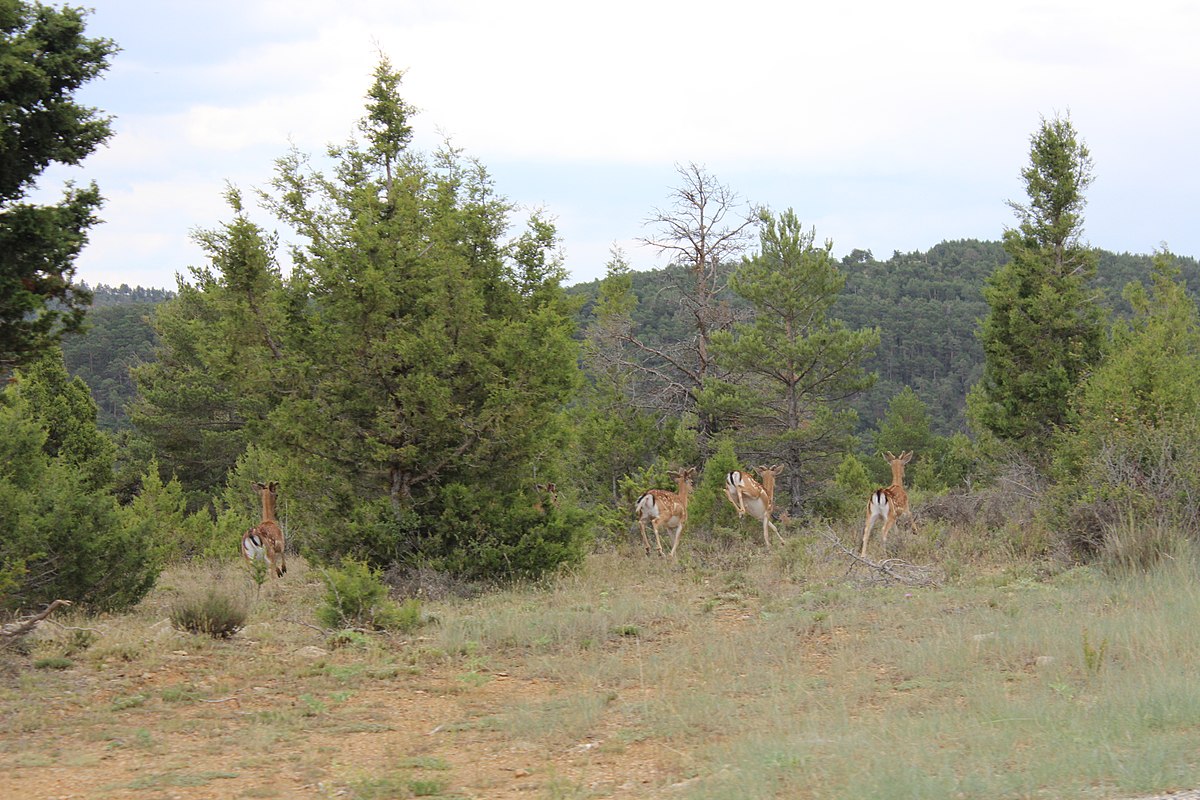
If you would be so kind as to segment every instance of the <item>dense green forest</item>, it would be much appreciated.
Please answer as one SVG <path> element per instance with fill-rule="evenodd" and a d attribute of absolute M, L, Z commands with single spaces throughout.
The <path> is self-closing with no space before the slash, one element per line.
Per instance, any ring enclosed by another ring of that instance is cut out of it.
<path fill-rule="evenodd" d="M 134 397 L 135 388 L 130 371 L 131 367 L 153 358 L 156 339 L 150 319 L 156 305 L 174 296 L 174 292 L 161 289 L 126 286 L 112 287 L 101 284 L 92 289 L 93 295 L 92 307 L 87 316 L 83 331 L 64 337 L 62 347 L 68 371 L 86 382 L 98 407 L 97 425 L 112 432 L 129 426 L 127 407 Z"/>

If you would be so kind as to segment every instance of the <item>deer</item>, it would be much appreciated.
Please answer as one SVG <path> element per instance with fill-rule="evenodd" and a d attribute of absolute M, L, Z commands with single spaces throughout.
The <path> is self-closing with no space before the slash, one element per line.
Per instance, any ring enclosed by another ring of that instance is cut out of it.
<path fill-rule="evenodd" d="M 266 562 L 270 570 L 278 577 L 282 577 L 287 571 L 285 556 L 285 541 L 283 532 L 275 516 L 275 506 L 279 482 L 274 481 L 264 484 L 256 482 L 252 483 L 252 487 L 260 495 L 262 506 L 262 522 L 246 531 L 242 538 L 241 548 L 243 556 L 251 563 L 260 560 Z"/>
<path fill-rule="evenodd" d="M 903 484 L 905 466 L 912 460 L 913 452 L 907 451 L 898 456 L 886 451 L 885 458 L 892 469 L 892 485 L 875 490 L 870 497 L 868 504 L 862 544 L 861 557 L 865 559 L 871 530 L 876 520 L 883 519 L 882 535 L 883 549 L 886 555 L 888 533 L 902 514 L 907 515 L 913 534 L 917 532 L 915 522 Z"/>
<path fill-rule="evenodd" d="M 686 523 L 689 492 L 693 488 L 696 472 L 694 466 L 670 473 L 677 482 L 677 492 L 656 489 L 647 491 L 636 502 L 635 511 L 643 540 L 646 554 L 650 556 L 650 547 L 646 532 L 647 520 L 652 524 L 659 556 L 665 556 L 659 535 L 659 529 L 661 525 L 669 531 L 673 531 L 673 539 L 669 557 L 674 558 L 683 528 Z"/>
<path fill-rule="evenodd" d="M 772 466 L 762 465 L 753 468 L 760 476 L 762 480 L 761 484 L 748 474 L 739 470 L 732 471 L 727 474 L 725 487 L 726 495 L 737 511 L 740 520 L 747 512 L 754 518 L 762 521 L 764 541 L 769 548 L 771 543 L 769 531 L 773 531 L 782 544 L 784 540 L 776 527 L 771 521 L 774 505 L 775 480 L 784 470 L 784 464 L 777 464 Z"/>

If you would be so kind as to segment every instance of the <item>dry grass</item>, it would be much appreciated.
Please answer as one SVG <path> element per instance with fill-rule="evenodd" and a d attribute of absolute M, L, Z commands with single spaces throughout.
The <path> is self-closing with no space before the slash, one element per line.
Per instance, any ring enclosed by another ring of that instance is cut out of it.
<path fill-rule="evenodd" d="M 752 543 L 728 549 L 685 540 L 678 565 L 630 551 L 594 555 L 584 568 L 551 582 L 461 599 L 426 600 L 429 623 L 413 634 L 329 637 L 317 629 L 313 613 L 324 587 L 299 559 L 259 592 L 239 565 L 173 569 L 134 614 L 96 619 L 64 615 L 26 642 L 26 652 L 1 653 L 0 797 L 173 797 L 768 798 L 1115 797 L 1200 786 L 1200 685 L 1189 678 L 1200 656 L 1200 593 L 1195 559 L 1181 555 L 1149 574 L 1110 577 L 1089 568 L 1065 569 L 1011 558 L 1007 546 L 931 526 L 920 537 L 893 536 L 894 555 L 913 563 L 954 566 L 944 586 L 916 587 L 870 580 L 812 531 L 791 530 L 790 546 L 767 553 Z M 227 642 L 176 631 L 167 620 L 173 602 L 211 586 L 236 597 L 250 608 L 246 628 Z M 856 531 L 837 531 L 851 545 Z"/>

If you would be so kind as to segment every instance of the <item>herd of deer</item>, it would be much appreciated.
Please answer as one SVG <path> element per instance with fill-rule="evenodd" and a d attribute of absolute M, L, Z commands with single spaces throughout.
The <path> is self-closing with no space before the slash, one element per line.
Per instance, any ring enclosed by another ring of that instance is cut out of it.
<path fill-rule="evenodd" d="M 635 504 L 635 512 L 647 555 L 651 552 L 645 524 L 652 526 L 659 555 L 665 555 L 659 534 L 660 526 L 673 536 L 669 556 L 674 557 L 687 516 L 689 494 L 694 485 L 696 468 L 688 468 L 671 473 L 677 483 L 677 492 L 655 489 L 644 493 Z M 754 468 L 761 478 L 761 483 L 742 470 L 733 470 L 726 475 L 725 493 L 741 519 L 747 514 L 761 521 L 764 544 L 771 545 L 770 531 L 783 543 L 783 539 L 770 517 L 774 511 L 775 481 L 784 468 L 782 464 L 771 466 L 759 466 Z M 904 468 L 912 460 L 912 452 L 904 452 L 899 457 L 889 452 L 885 456 L 892 470 L 892 484 L 875 490 L 869 497 L 860 557 L 865 558 L 871 531 L 878 519 L 883 521 L 882 533 L 883 547 L 886 553 L 888 533 L 902 515 L 907 517 L 914 533 L 916 529 L 907 494 L 903 486 Z"/>
<path fill-rule="evenodd" d="M 655 489 L 646 492 L 636 501 L 635 510 L 646 554 L 651 553 L 645 525 L 650 522 L 659 554 L 666 557 L 659 532 L 661 527 L 672 537 L 669 555 L 674 558 L 687 517 L 688 500 L 696 475 L 696 468 L 690 467 L 671 473 L 677 484 L 677 492 Z M 784 470 L 783 464 L 755 466 L 760 482 L 744 471 L 734 470 L 726 474 L 725 493 L 741 520 L 747 514 L 762 522 L 763 543 L 770 547 L 772 531 L 781 544 L 784 540 L 771 519 L 774 510 L 775 480 Z M 883 548 L 886 553 L 888 533 L 902 515 L 907 517 L 914 533 L 916 528 L 903 480 L 905 467 L 914 455 L 909 451 L 897 456 L 888 451 L 885 456 L 892 470 L 892 485 L 876 489 L 869 498 L 862 542 L 861 557 L 865 559 L 871 531 L 877 521 L 883 520 L 882 535 Z M 284 534 L 275 516 L 278 481 L 266 484 L 252 483 L 262 503 L 262 521 L 242 535 L 242 555 L 252 563 L 261 559 L 278 578 L 286 573 Z M 536 485 L 538 496 L 534 503 L 535 510 L 545 514 L 545 503 L 558 506 L 557 487 L 552 483 Z"/>

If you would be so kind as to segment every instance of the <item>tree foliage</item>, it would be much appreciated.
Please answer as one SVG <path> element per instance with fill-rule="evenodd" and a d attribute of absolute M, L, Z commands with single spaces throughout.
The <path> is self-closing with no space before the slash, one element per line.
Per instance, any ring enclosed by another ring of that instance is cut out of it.
<path fill-rule="evenodd" d="M 1092 179 L 1091 155 L 1067 118 L 1044 121 L 1032 138 L 1029 166 L 1023 170 L 1029 204 L 1010 203 L 1019 218 L 1019 226 L 1004 233 L 1004 247 L 1011 260 L 990 277 L 984 291 L 990 310 L 979 331 L 984 351 L 984 374 L 968 398 L 971 416 L 980 427 L 1032 454 L 1044 451 L 1048 435 L 1069 423 L 1071 393 L 1100 356 L 1103 339 L 1103 310 L 1089 284 L 1096 271 L 1096 254 L 1081 242 L 1084 192 Z"/>
<path fill-rule="evenodd" d="M 831 244 L 815 246 L 815 231 L 805 231 L 791 209 L 775 217 L 763 212 L 759 253 L 745 259 L 731 279 L 731 289 L 751 304 L 755 313 L 752 322 L 735 324 L 731 331 L 719 331 L 712 336 L 712 350 L 729 377 L 722 381 L 709 381 L 705 399 L 713 416 L 733 417 L 749 440 L 747 447 L 756 458 L 782 461 L 787 467 L 784 478 L 794 508 L 815 484 L 825 482 L 848 445 L 857 416 L 844 403 L 874 381 L 862 366 L 880 340 L 876 329 L 852 330 L 828 314 L 846 281 L 830 256 Z"/>
<path fill-rule="evenodd" d="M 26 374 L 17 372 L 16 381 L 0 394 L 0 516 L 6 527 L 0 542 L 0 603 L 9 608 L 28 607 L 58 599 L 72 600 L 94 610 L 122 609 L 135 603 L 154 585 L 162 559 L 153 528 L 143 520 L 125 520 L 107 486 L 111 476 L 111 446 L 98 445 L 105 437 L 95 426 L 94 411 L 80 381 L 64 385 L 65 372 L 59 364 L 41 362 Z M 46 401 L 56 391 L 64 391 L 67 401 L 46 407 Z"/>
<path fill-rule="evenodd" d="M 1118 532 L 1128 532 L 1128 520 L 1142 530 L 1165 526 L 1195 534 L 1200 528 L 1200 446 L 1200 425 L 1195 414 L 1200 405 L 1200 317 L 1195 300 L 1187 293 L 1171 254 L 1164 252 L 1157 257 L 1150 285 L 1130 284 L 1125 293 L 1134 315 L 1113 325 L 1109 353 L 1081 385 L 1076 401 L 1078 425 L 1059 436 L 1056 464 L 1062 489 L 1064 526 L 1072 531 L 1072 542 L 1084 551 L 1106 547 Z"/>
<path fill-rule="evenodd" d="M 576 450 L 570 469 L 576 488 L 583 497 L 603 498 L 610 509 L 622 507 L 621 480 L 669 449 L 673 428 L 659 424 L 659 418 L 641 407 L 637 400 L 645 389 L 646 374 L 628 360 L 624 344 L 633 325 L 632 316 L 637 307 L 637 299 L 632 290 L 633 278 L 623 252 L 614 249 L 593 310 L 594 317 L 586 327 L 583 356 L 587 379 L 570 415 L 576 438 L 583 446 Z M 623 527 L 624 513 L 614 527 Z"/>
<path fill-rule="evenodd" d="M 105 70 L 117 47 L 108 39 L 85 37 L 83 10 L 69 7 L 59 9 L 20 0 L 0 0 L 0 374 L 53 346 L 64 332 L 79 328 L 91 294 L 74 282 L 74 260 L 86 241 L 87 232 L 102 201 L 95 183 L 80 188 L 68 183 L 58 204 L 40 206 L 26 200 L 50 164 L 77 165 L 112 135 L 108 117 L 75 101 L 74 93 Z"/>
<path fill-rule="evenodd" d="M 234 214 L 233 220 L 216 229 L 197 232 L 196 239 L 210 260 L 207 265 L 191 269 L 192 284 L 181 279 L 174 299 L 156 306 L 152 324 L 158 343 L 153 360 L 132 370 L 139 393 L 129 412 L 136 429 L 153 443 L 164 474 L 178 478 L 195 505 L 222 485 L 225 477 L 278 400 L 275 372 L 285 374 L 272 326 L 278 326 L 282 308 L 287 308 L 281 272 L 275 259 L 276 242 L 247 218 L 240 193 L 232 189 L 225 194 Z"/>
<path fill-rule="evenodd" d="M 330 148 L 328 174 L 295 150 L 281 159 L 265 204 L 295 235 L 290 276 L 282 277 L 275 258 L 276 241 L 248 220 L 234 191 L 230 193 L 234 221 L 199 235 L 210 259 L 159 313 L 160 359 L 137 376 L 144 392 L 135 419 L 158 442 L 164 467 L 177 471 L 188 489 L 212 491 L 250 442 L 271 453 L 294 472 L 286 485 L 299 524 L 319 533 L 306 537 L 311 553 L 331 560 L 347 554 L 377 564 L 434 560 L 465 572 L 531 575 L 578 556 L 582 527 L 573 509 L 530 518 L 528 491 L 536 476 L 551 473 L 567 438 L 560 411 L 578 387 L 577 351 L 571 314 L 560 286 L 564 274 L 553 222 L 535 211 L 521 234 L 506 240 L 512 206 L 498 195 L 485 167 L 447 146 L 430 155 L 408 150 L 408 107 L 397 94 L 400 75 L 384 61 L 376 72 L 362 129 L 367 141 Z"/>

